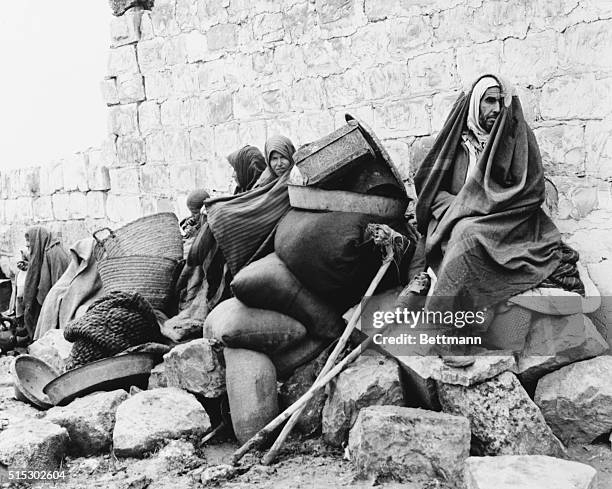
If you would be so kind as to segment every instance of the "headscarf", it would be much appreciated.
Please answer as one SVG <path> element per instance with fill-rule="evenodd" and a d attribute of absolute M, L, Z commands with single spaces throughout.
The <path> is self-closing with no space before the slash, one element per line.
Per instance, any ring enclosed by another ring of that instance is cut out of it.
<path fill-rule="evenodd" d="M 493 87 L 499 87 L 501 88 L 499 82 L 493 76 L 484 76 L 476 82 L 473 88 L 469 103 L 467 126 L 483 148 L 489 137 L 489 133 L 480 124 L 479 118 L 480 112 L 480 103 L 486 90 Z"/>
<path fill-rule="evenodd" d="M 473 92 L 460 95 L 430 151 L 421 165 L 414 179 L 418 197 L 416 212 L 419 231 L 426 236 L 425 246 L 429 264 L 440 260 L 433 295 L 441 300 L 445 297 L 465 299 L 477 308 L 494 304 L 538 285 L 556 269 L 560 259 L 558 251 L 560 233 L 541 207 L 544 197 L 544 173 L 536 139 L 524 118 L 520 102 L 511 87 L 503 79 L 494 76 L 502 90 L 504 102 L 474 171 L 437 221 L 432 214 L 433 203 L 453 170 L 453 166 L 467 120 Z M 445 242 L 446 250 L 442 256 L 441 247 Z M 436 302 L 432 296 L 429 305 Z"/>
<path fill-rule="evenodd" d="M 234 152 L 227 156 L 228 161 L 234 169 L 236 173 L 237 186 L 234 193 L 237 194 L 250 190 L 256 183 L 258 179 L 267 166 L 265 159 L 259 149 L 253 146 L 247 145 L 242 148 Z"/>
<path fill-rule="evenodd" d="M 68 266 L 70 260 L 68 255 L 61 246 L 59 238 L 53 236 L 51 232 L 42 226 L 33 226 L 27 230 L 26 235 L 30 244 L 30 254 L 24 292 L 24 315 L 25 325 L 31 337 L 35 330 L 40 309 L 50 289 L 59 279 Z"/>
<path fill-rule="evenodd" d="M 189 193 L 187 197 L 186 204 L 189 210 L 193 213 L 199 213 L 204 203 L 210 196 L 208 192 L 204 189 L 195 189 Z"/>
<path fill-rule="evenodd" d="M 264 153 L 265 155 L 267 168 L 262 174 L 255 187 L 260 187 L 265 185 L 279 177 L 277 176 L 270 164 L 270 159 L 272 151 L 276 151 L 289 160 L 291 167 L 294 163 L 293 156 L 295 152 L 294 146 L 290 139 L 281 135 L 273 135 L 267 139 L 264 148 Z"/>

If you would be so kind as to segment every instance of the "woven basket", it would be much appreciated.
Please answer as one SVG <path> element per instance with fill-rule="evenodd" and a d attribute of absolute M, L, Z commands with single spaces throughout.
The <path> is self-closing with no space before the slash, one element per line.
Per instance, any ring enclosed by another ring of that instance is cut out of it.
<path fill-rule="evenodd" d="M 164 310 L 171 295 L 178 261 L 164 257 L 146 256 L 107 257 L 98 264 L 98 269 L 102 282 L 104 292 L 108 293 L 115 290 L 133 293 L 137 292 L 147 299 L 154 309 Z"/>
<path fill-rule="evenodd" d="M 94 253 L 97 260 L 101 261 L 102 259 L 134 255 L 163 257 L 176 260 L 180 260 L 183 256 L 183 241 L 180 231 L 178 219 L 174 213 L 167 212 L 150 215 L 140 218 L 114 231 L 109 228 L 102 228 L 94 232 L 93 236 L 97 242 Z M 101 238 L 103 232 L 107 232 L 108 236 Z"/>

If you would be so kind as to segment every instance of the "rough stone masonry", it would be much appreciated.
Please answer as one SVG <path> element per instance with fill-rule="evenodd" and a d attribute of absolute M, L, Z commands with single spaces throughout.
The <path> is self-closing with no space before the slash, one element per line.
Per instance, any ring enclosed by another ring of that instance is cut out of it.
<path fill-rule="evenodd" d="M 134 6 L 112 20 L 107 76 L 100 82 L 108 108 L 108 131 L 98 148 L 91 148 L 46 165 L 10 171 L 0 170 L 0 250 L 12 250 L 23 241 L 24 227 L 36 221 L 62 231 L 66 245 L 104 225 L 116 226 L 147 213 L 172 210 L 185 215 L 184 196 L 196 185 L 218 193 L 229 191 L 231 169 L 223 157 L 246 142 L 262 147 L 267 135 L 281 132 L 300 144 L 317 139 L 343 124 L 345 111 L 364 119 L 382 139 L 407 180 L 425 154 L 459 90 L 484 71 L 500 72 L 516 83 L 528 121 L 535 131 L 547 170 L 561 192 L 556 222 L 570 244 L 576 247 L 593 274 L 612 247 L 612 210 L 610 182 L 612 167 L 612 3 L 593 0 L 412 0 L 156 0 L 150 11 Z M 608 272 L 594 279 L 604 289 Z M 117 15 L 126 7 L 143 2 L 120 2 Z"/>

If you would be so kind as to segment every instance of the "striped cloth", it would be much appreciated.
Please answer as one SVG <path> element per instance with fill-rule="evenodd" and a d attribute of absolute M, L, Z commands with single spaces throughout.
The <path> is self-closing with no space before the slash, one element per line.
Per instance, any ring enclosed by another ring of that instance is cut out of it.
<path fill-rule="evenodd" d="M 289 171 L 278 179 L 263 186 L 240 195 L 212 200 L 205 203 L 208 217 L 208 224 L 233 276 L 249 262 L 263 244 L 267 243 L 269 237 L 282 217 L 289 211 L 290 207 L 287 186 Z"/>

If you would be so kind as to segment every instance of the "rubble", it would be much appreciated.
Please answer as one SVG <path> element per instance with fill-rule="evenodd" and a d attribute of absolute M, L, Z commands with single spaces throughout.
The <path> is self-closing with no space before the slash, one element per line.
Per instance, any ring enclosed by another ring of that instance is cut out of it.
<path fill-rule="evenodd" d="M 118 405 L 127 399 L 128 395 L 125 390 L 116 390 L 111 392 L 97 392 L 81 398 L 76 399 L 66 406 L 51 408 L 47 413 L 45 419 L 51 422 L 66 428 L 70 437 L 69 451 L 80 456 L 86 456 L 106 451 L 111 447 L 113 430 L 115 423 L 115 415 Z"/>
<path fill-rule="evenodd" d="M 32 343 L 28 348 L 29 354 L 44 361 L 60 373 L 64 372 L 73 344 L 65 339 L 63 330 L 57 329 L 50 330 L 38 340 Z"/>
<path fill-rule="evenodd" d="M 456 487 L 461 487 L 464 462 L 469 455 L 470 441 L 470 425 L 468 420 L 464 417 L 420 409 L 394 406 L 370 406 L 361 410 L 350 433 L 348 445 L 351 460 L 361 477 L 391 478 L 402 482 L 416 480 L 421 477 L 436 478 L 449 483 Z"/>
<path fill-rule="evenodd" d="M 322 415 L 322 431 L 325 442 L 334 446 L 342 446 L 346 440 L 349 432 L 356 420 L 360 409 L 374 405 L 404 405 L 404 397 L 401 383 L 399 366 L 395 360 L 377 353 L 361 356 L 326 387 L 327 396 Z"/>
<path fill-rule="evenodd" d="M 236 473 L 236 468 L 230 465 L 223 464 L 221 465 L 206 468 L 202 473 L 201 477 L 201 481 L 204 486 L 224 480 L 228 480 L 232 478 Z"/>
<path fill-rule="evenodd" d="M 465 475 L 466 489 L 513 489 L 517 488 L 530 489 L 595 489 L 597 471 L 588 465 L 576 462 L 540 455 L 524 456 L 511 456 L 507 455 L 494 457 L 469 457 L 466 462 Z"/>
<path fill-rule="evenodd" d="M 165 364 L 162 362 L 154 367 L 151 371 L 148 381 L 148 389 L 152 389 L 159 388 L 168 387 L 165 371 Z"/>
<path fill-rule="evenodd" d="M 54 470 L 58 468 L 62 459 L 65 455 L 68 446 L 69 438 L 67 430 L 58 425 L 45 420 L 33 419 L 24 419 L 10 424 L 4 429 L 0 430 L 0 466 L 4 466 L 10 470 Z"/>
<path fill-rule="evenodd" d="M 113 433 L 113 444 L 115 455 L 127 457 L 127 456 L 140 457 L 160 446 L 167 444 L 169 440 L 202 436 L 211 428 L 210 421 L 204 409 L 191 393 L 171 387 L 140 392 L 120 404 L 117 410 L 115 427 Z"/>
<path fill-rule="evenodd" d="M 479 455 L 540 455 L 565 456 L 564 447 L 547 425 L 541 412 L 529 397 L 514 374 L 505 372 L 487 381 L 469 387 L 439 383 L 438 388 L 439 397 L 444 412 L 467 417 L 470 421 L 472 436 L 472 449 Z"/>
<path fill-rule="evenodd" d="M 591 320 L 585 315 L 581 313 L 567 316 L 558 316 L 542 315 L 532 322 L 531 328 L 521 355 L 518 359 L 518 374 L 521 381 L 527 384 L 534 384 L 539 378 L 564 366 L 578 361 L 598 356 L 608 350 L 608 345 L 606 341 L 597 330 Z"/>
<path fill-rule="evenodd" d="M 439 356 L 402 356 L 396 357 L 405 375 L 405 381 L 407 385 L 407 391 L 414 394 L 409 401 L 418 406 L 434 410 L 440 410 L 437 388 L 437 382 L 467 386 L 487 380 L 506 371 L 515 372 L 517 367 L 513 356 L 507 352 L 501 351 L 493 355 L 476 356 L 474 365 L 464 368 L 455 368 L 445 365 Z"/>
<path fill-rule="evenodd" d="M 536 389 L 535 402 L 540 408 L 547 422 L 557 436 L 565 443 L 587 443 L 602 435 L 612 432 L 612 356 L 602 356 L 596 358 L 572 364 L 545 376 L 539 381 Z"/>
<path fill-rule="evenodd" d="M 199 394 L 209 398 L 215 398 L 225 394 L 225 368 L 221 361 L 221 349 L 214 340 L 204 339 L 197 339 L 175 347 L 164 356 L 164 367 L 167 386 L 181 388 L 195 394 Z"/>
<path fill-rule="evenodd" d="M 325 350 L 315 359 L 296 369 L 292 376 L 284 382 L 279 391 L 279 399 L 283 408 L 287 408 L 299 399 L 313 384 L 324 365 L 330 353 L 330 350 Z M 306 436 L 315 435 L 321 429 L 322 413 L 327 396 L 325 389 L 320 389 L 306 404 L 302 413 L 296 425 L 297 430 Z"/>

